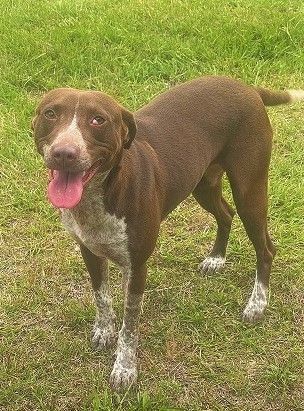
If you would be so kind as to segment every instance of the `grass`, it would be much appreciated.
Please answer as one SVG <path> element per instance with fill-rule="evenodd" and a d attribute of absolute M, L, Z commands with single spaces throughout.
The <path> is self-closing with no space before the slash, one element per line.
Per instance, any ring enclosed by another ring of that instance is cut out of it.
<path fill-rule="evenodd" d="M 0 410 L 69 410 L 67 411 L 156 410 L 304 410 L 304 363 L 303 260 L 304 252 L 303 223 L 303 106 L 278 107 L 269 111 L 275 134 L 270 180 L 270 227 L 278 249 L 272 276 L 271 298 L 265 321 L 255 327 L 242 324 L 241 313 L 250 294 L 254 275 L 254 254 L 239 220 L 235 219 L 229 247 L 227 268 L 218 276 L 201 278 L 195 270 L 200 258 L 210 250 L 215 234 L 215 223 L 190 197 L 163 224 L 157 248 L 149 263 L 149 277 L 141 326 L 139 389 L 119 396 L 110 391 L 108 384 L 113 352 L 95 353 L 90 348 L 89 336 L 94 316 L 94 310 L 88 277 L 78 252 L 60 224 L 57 213 L 45 201 L 46 174 L 34 148 L 29 127 L 34 108 L 44 91 L 59 86 L 103 89 L 131 109 L 139 108 L 153 96 L 174 84 L 203 74 L 225 74 L 271 88 L 304 88 L 303 23 L 303 3 L 296 0 L 167 1 L 163 0 L 104 1 L 64 0 L 45 1 L 3 0 L 0 6 L 1 25 L 0 60 L 0 243 L 1 250 L 0 271 L 1 290 L 0 301 Z M 122 311 L 119 274 L 114 267 L 112 283 L 116 309 L 121 319 Z"/>

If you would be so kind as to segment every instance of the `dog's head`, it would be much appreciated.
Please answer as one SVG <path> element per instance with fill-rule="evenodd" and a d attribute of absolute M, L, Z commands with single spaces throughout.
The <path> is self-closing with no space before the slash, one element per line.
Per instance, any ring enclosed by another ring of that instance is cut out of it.
<path fill-rule="evenodd" d="M 46 94 L 39 105 L 32 123 L 35 141 L 38 151 L 43 157 L 46 165 L 50 172 L 51 180 L 48 187 L 48 197 L 53 205 L 60 208 L 74 208 L 81 199 L 84 185 L 97 173 L 106 173 L 116 165 L 120 158 L 123 150 L 129 148 L 136 133 L 136 125 L 132 113 L 123 108 L 112 98 L 102 92 L 92 91 L 82 91 L 74 89 L 55 89 Z"/>

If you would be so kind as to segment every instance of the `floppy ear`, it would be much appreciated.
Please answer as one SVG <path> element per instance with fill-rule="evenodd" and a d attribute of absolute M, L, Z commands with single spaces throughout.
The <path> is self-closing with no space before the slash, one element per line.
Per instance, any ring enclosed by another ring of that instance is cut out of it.
<path fill-rule="evenodd" d="M 35 115 L 32 120 L 31 123 L 31 130 L 34 131 L 37 117 L 37 115 Z"/>
<path fill-rule="evenodd" d="M 127 110 L 123 108 L 122 111 L 122 119 L 127 129 L 126 134 L 124 138 L 124 142 L 123 147 L 126 149 L 130 148 L 132 142 L 135 137 L 137 129 L 134 117 L 132 113 Z"/>

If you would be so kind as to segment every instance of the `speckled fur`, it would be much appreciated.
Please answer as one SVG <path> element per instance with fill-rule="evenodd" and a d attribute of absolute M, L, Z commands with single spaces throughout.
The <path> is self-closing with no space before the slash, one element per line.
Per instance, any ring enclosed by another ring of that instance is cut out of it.
<path fill-rule="evenodd" d="M 200 263 L 198 268 L 201 273 L 204 274 L 211 274 L 211 273 L 220 271 L 224 268 L 225 264 L 225 259 L 226 258 L 219 255 L 217 256 L 208 256 L 201 264 Z"/>
<path fill-rule="evenodd" d="M 76 240 L 84 245 L 95 255 L 108 258 L 119 265 L 123 274 L 123 285 L 125 297 L 125 312 L 123 326 L 119 333 L 117 356 L 111 376 L 111 383 L 116 390 L 127 386 L 137 381 L 137 368 L 136 353 L 138 341 L 137 327 L 142 298 L 143 297 L 128 293 L 128 281 L 131 271 L 131 266 L 128 248 L 128 239 L 125 221 L 107 213 L 104 206 L 102 192 L 94 187 L 94 181 L 92 181 L 83 196 L 80 204 L 71 210 L 61 210 L 63 224 L 67 230 Z M 108 283 L 104 281 L 98 291 L 95 291 L 95 298 L 97 309 L 97 314 L 92 334 L 92 343 L 94 348 L 99 349 L 111 344 L 115 336 L 115 316 L 112 306 L 112 301 L 109 290 Z"/>
<path fill-rule="evenodd" d="M 128 293 L 125 300 L 125 309 L 123 325 L 119 333 L 118 344 L 116 353 L 117 355 L 115 363 L 111 374 L 110 381 L 111 384 L 116 390 L 125 388 L 137 381 L 137 363 L 136 354 L 138 343 L 138 327 L 139 317 L 141 309 L 143 296 L 139 294 Z"/>
<path fill-rule="evenodd" d="M 109 287 L 107 282 L 103 282 L 98 290 L 94 292 L 96 307 L 97 309 L 95 323 L 92 332 L 92 342 L 93 348 L 97 349 L 101 349 L 107 346 L 112 344 L 116 334 L 115 331 L 115 314 L 112 307 L 112 299 L 110 294 Z"/>
<path fill-rule="evenodd" d="M 83 196 L 81 203 L 72 209 L 61 209 L 61 215 L 63 224 L 67 230 L 76 240 L 84 245 L 94 254 L 100 257 L 106 257 L 113 261 L 125 269 L 130 267 L 130 260 L 128 248 L 128 239 L 126 229 L 126 224 L 124 218 L 119 218 L 106 212 L 103 201 L 103 193 L 95 187 L 93 179 L 88 187 L 85 188 L 86 191 Z"/>
<path fill-rule="evenodd" d="M 250 298 L 244 311 L 243 316 L 244 320 L 250 322 L 254 322 L 262 318 L 267 304 L 267 289 L 264 284 L 259 281 L 256 276 L 254 287 Z"/>

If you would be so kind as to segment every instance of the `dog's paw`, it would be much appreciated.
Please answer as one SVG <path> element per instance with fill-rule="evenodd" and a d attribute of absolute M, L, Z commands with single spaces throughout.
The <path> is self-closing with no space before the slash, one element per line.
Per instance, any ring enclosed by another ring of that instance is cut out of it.
<path fill-rule="evenodd" d="M 136 361 L 132 362 L 128 362 L 127 364 L 123 364 L 118 360 L 116 360 L 112 371 L 110 377 L 110 384 L 113 390 L 117 391 L 123 391 L 127 389 L 132 385 L 136 384 L 138 375 Z"/>
<path fill-rule="evenodd" d="M 249 301 L 243 313 L 243 321 L 250 323 L 255 323 L 263 319 L 264 317 L 264 312 L 267 304 L 266 303 L 261 303 L 261 301 L 256 302 L 252 301 Z"/>
<path fill-rule="evenodd" d="M 113 345 L 116 336 L 115 327 L 114 323 L 102 327 L 97 324 L 94 325 L 92 332 L 92 345 L 93 349 L 97 350 L 101 350 L 106 347 Z"/>
<path fill-rule="evenodd" d="M 224 267 L 225 263 L 225 258 L 221 256 L 208 256 L 203 262 L 199 264 L 198 269 L 202 274 L 212 274 L 212 273 L 221 271 Z"/>
<path fill-rule="evenodd" d="M 243 320 L 247 322 L 254 323 L 260 320 L 264 317 L 264 312 L 266 308 L 267 304 L 267 288 L 256 276 L 254 287 L 251 296 L 243 313 Z"/>

